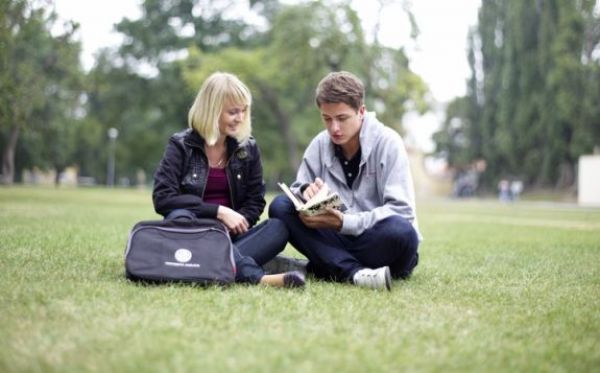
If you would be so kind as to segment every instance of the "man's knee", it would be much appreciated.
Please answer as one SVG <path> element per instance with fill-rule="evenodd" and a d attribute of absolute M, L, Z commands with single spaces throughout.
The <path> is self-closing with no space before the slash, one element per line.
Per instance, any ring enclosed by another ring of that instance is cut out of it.
<path fill-rule="evenodd" d="M 382 239 L 394 243 L 395 247 L 400 249 L 398 258 L 389 265 L 392 272 L 392 278 L 398 278 L 405 279 L 409 277 L 416 266 L 418 262 L 418 252 L 419 240 L 417 232 L 409 221 L 399 216 L 393 216 L 383 221 L 385 225 L 380 233 Z"/>
<path fill-rule="evenodd" d="M 391 216 L 379 223 L 381 225 L 378 230 L 378 236 L 387 242 L 397 242 L 401 243 L 405 246 L 412 248 L 416 250 L 419 242 L 418 240 L 418 236 L 415 229 L 409 221 L 399 216 L 395 215 Z"/>
<path fill-rule="evenodd" d="M 292 208 L 293 210 L 293 205 L 287 196 L 283 195 L 278 195 L 272 201 L 269 206 L 268 214 L 270 218 L 276 218 L 281 219 L 287 215 L 288 215 Z"/>

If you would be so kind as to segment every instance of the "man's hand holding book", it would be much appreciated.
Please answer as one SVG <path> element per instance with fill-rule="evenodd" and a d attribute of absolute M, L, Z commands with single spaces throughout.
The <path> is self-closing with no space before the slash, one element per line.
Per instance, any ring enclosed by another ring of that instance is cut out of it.
<path fill-rule="evenodd" d="M 284 183 L 280 183 L 279 185 L 293 203 L 299 213 L 300 218 L 307 227 L 314 228 L 342 229 L 343 215 L 341 211 L 345 208 L 339 196 L 335 191 L 331 191 L 327 185 L 320 178 L 316 178 L 314 182 L 309 184 L 303 191 L 302 197 L 306 202 L 302 203 L 289 189 Z"/>

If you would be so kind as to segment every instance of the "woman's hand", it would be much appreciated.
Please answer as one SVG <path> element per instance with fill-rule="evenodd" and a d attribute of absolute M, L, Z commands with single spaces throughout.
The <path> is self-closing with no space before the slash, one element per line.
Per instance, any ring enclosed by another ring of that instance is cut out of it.
<path fill-rule="evenodd" d="M 331 208 L 327 208 L 327 212 L 323 214 L 310 216 L 306 216 L 300 213 L 299 217 L 306 227 L 317 229 L 333 229 L 338 231 L 342 228 L 343 220 L 343 213 L 336 209 L 329 207 Z"/>
<path fill-rule="evenodd" d="M 219 206 L 217 213 L 217 219 L 224 223 L 231 233 L 238 235 L 247 232 L 249 228 L 249 225 L 245 217 L 237 212 L 227 207 L 223 206 Z"/>

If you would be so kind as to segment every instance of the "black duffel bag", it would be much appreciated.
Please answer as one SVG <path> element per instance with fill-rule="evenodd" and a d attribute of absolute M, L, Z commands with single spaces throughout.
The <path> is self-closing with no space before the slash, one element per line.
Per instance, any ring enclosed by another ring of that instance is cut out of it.
<path fill-rule="evenodd" d="M 233 254 L 233 247 L 226 227 L 219 220 L 207 219 L 170 219 L 172 220 L 143 221 L 136 224 L 131 230 L 125 252 L 125 269 L 126 277 L 131 280 L 154 282 L 189 282 L 203 284 L 214 284 L 223 285 L 231 283 L 235 280 L 236 269 Z"/>

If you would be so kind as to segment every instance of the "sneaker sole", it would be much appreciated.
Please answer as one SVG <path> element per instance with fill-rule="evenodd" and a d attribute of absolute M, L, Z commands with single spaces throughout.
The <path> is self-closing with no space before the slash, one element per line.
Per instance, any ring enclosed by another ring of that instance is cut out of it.
<path fill-rule="evenodd" d="M 389 267 L 386 267 L 385 274 L 385 286 L 388 291 L 391 291 L 392 283 L 391 273 Z"/>

